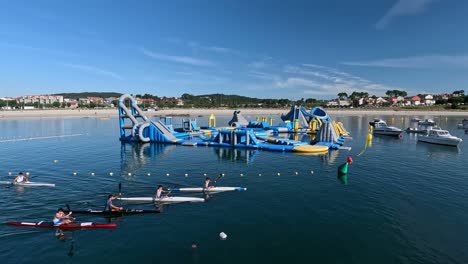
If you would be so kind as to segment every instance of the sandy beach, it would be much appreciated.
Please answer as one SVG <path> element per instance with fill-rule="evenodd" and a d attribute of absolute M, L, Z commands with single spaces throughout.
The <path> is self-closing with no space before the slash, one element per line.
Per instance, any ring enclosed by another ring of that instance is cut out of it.
<path fill-rule="evenodd" d="M 4 111 L 0 111 L 0 119 L 36 118 L 62 118 L 85 117 L 98 117 L 103 118 L 118 117 L 118 109 L 75 109 L 71 110 L 67 109 L 58 109 L 56 110 L 26 110 Z M 401 110 L 397 111 L 393 110 L 383 110 L 371 109 L 367 110 L 355 109 L 326 109 L 330 116 L 357 115 L 380 116 L 390 115 L 409 116 L 455 116 L 468 117 L 468 111 L 425 111 Z M 208 116 L 211 114 L 222 116 L 232 116 L 234 109 L 165 109 L 163 110 L 145 112 L 147 116 Z M 239 109 L 244 116 L 274 116 L 288 113 L 290 109 Z"/>

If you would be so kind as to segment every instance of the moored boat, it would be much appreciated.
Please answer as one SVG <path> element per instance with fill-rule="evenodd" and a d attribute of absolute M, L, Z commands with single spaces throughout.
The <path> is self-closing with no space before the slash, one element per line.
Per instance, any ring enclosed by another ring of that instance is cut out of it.
<path fill-rule="evenodd" d="M 384 135 L 393 136 L 397 136 L 402 133 L 402 130 L 398 128 L 392 126 L 388 126 L 385 121 L 381 120 L 374 120 L 373 123 L 373 134 Z"/>
<path fill-rule="evenodd" d="M 460 122 L 457 126 L 459 128 L 468 130 L 468 119 L 463 119 L 461 124 Z"/>
<path fill-rule="evenodd" d="M 447 130 L 437 129 L 432 129 L 430 130 L 429 130 L 427 135 L 422 135 L 418 136 L 418 141 L 435 144 L 451 146 L 458 146 L 463 140 L 460 138 L 450 135 L 450 134 Z"/>
<path fill-rule="evenodd" d="M 432 119 L 426 119 L 422 121 L 419 121 L 419 125 L 426 126 L 432 126 L 436 125 L 436 122 Z"/>

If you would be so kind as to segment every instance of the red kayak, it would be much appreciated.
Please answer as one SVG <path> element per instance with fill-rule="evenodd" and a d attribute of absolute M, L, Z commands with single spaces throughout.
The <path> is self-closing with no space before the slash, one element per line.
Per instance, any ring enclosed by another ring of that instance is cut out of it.
<path fill-rule="evenodd" d="M 54 225 L 53 222 L 42 221 L 37 223 L 29 222 L 8 222 L 5 224 L 9 225 L 23 227 L 33 227 L 50 228 L 71 229 L 93 228 L 115 228 L 117 225 L 114 223 L 98 223 L 90 222 L 72 223 L 68 224 Z"/>

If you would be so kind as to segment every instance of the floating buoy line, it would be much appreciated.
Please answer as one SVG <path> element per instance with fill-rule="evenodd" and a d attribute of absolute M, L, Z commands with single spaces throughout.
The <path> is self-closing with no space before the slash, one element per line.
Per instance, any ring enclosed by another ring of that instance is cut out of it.
<path fill-rule="evenodd" d="M 67 175 L 76 176 L 111 176 L 118 175 L 126 177 L 133 177 L 144 176 L 148 177 L 152 176 L 156 177 L 160 176 L 169 177 L 186 177 L 184 178 L 193 177 L 199 177 L 218 176 L 221 174 L 223 175 L 220 177 L 229 176 L 238 176 L 242 177 L 255 176 L 272 176 L 293 175 L 291 176 L 300 175 L 310 175 L 314 174 L 314 170 L 308 171 L 302 171 L 274 172 L 266 174 L 264 173 L 246 173 L 244 172 L 236 173 L 177 173 L 155 173 L 147 172 L 137 173 L 127 172 L 115 173 L 111 171 L 106 173 L 96 172 L 86 172 L 72 171 Z M 12 172 L 8 172 L 7 175 L 10 176 L 16 176 Z M 26 176 L 30 176 L 31 172 L 25 172 Z"/>

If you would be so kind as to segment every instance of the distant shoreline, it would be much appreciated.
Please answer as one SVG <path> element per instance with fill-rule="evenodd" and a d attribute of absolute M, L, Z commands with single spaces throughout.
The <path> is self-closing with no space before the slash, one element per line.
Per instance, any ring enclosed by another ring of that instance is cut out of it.
<path fill-rule="evenodd" d="M 85 117 L 90 117 L 109 118 L 118 116 L 118 109 L 113 109 L 55 109 L 51 110 L 8 110 L 0 111 L 0 120 L 26 118 L 62 118 Z M 387 109 L 383 110 L 373 109 L 326 109 L 327 113 L 333 117 L 339 115 L 354 115 L 377 116 L 393 115 L 414 116 L 463 116 L 468 117 L 468 111 L 440 111 L 402 110 L 396 110 Z M 231 116 L 236 109 L 164 109 L 164 110 L 144 112 L 148 116 L 208 116 L 211 114 L 222 116 Z M 244 116 L 265 116 L 265 117 L 289 113 L 289 109 L 239 109 Z"/>

